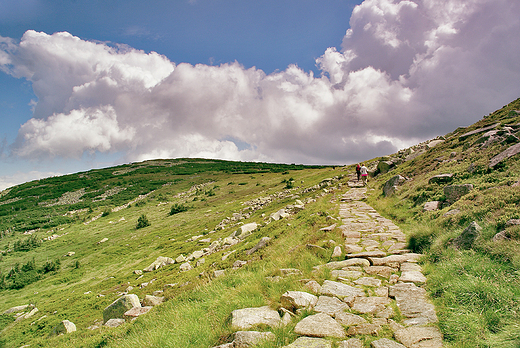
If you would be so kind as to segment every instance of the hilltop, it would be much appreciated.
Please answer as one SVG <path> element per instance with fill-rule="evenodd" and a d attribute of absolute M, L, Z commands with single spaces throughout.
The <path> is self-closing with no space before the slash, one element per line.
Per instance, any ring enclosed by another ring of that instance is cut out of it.
<path fill-rule="evenodd" d="M 338 204 L 344 194 L 356 186 L 353 167 L 311 166 L 194 159 L 174 159 L 142 162 L 45 179 L 16 186 L 0 193 L 1 311 L 24 304 L 29 306 L 0 316 L 1 346 L 108 347 L 144 346 L 149 347 L 211 347 L 231 341 L 230 314 L 235 309 L 256 306 L 279 307 L 281 294 L 304 286 L 296 279 L 280 273 L 280 269 L 298 269 L 306 280 L 322 281 L 331 275 L 314 271 L 316 265 L 345 258 L 345 253 L 333 256 L 334 247 L 345 245 L 341 229 L 329 226 L 342 224 Z M 520 191 L 520 166 L 517 154 L 520 141 L 520 102 L 519 98 L 474 124 L 391 155 L 365 161 L 371 173 L 365 200 L 386 218 L 393 220 L 407 236 L 407 247 L 412 252 L 425 254 L 420 263 L 428 280 L 424 286 L 435 304 L 445 347 L 517 347 L 520 343 L 520 241 L 519 213 Z M 104 309 L 124 294 L 133 294 L 142 299 L 166 301 L 138 319 L 115 328 L 103 327 Z M 281 347 L 295 340 L 294 332 L 275 330 L 276 343 L 267 343 L 261 347 Z M 52 332 L 63 319 L 73 322 L 78 330 L 70 334 L 55 336 Z M 392 338 L 392 331 L 385 328 L 371 338 L 362 338 L 367 348 L 375 338 Z M 403 320 L 397 309 L 393 319 Z M 470 225 L 479 227 L 466 233 Z"/>

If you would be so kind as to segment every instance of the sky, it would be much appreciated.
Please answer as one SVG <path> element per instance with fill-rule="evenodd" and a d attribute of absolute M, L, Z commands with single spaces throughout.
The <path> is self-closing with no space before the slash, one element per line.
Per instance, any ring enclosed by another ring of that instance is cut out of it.
<path fill-rule="evenodd" d="M 199 157 L 246 161 L 315 164 L 349 164 L 384 155 L 471 124 L 520 96 L 520 2 L 516 0 L 248 0 L 159 0 L 151 2 L 132 0 L 75 1 L 53 0 L 0 0 L 0 189 L 38 178 L 157 158 Z"/>

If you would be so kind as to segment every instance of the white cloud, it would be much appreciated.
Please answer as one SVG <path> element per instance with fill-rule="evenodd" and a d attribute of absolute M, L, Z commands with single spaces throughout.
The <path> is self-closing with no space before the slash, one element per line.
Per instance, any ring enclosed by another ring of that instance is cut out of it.
<path fill-rule="evenodd" d="M 64 173 L 53 172 L 49 172 L 31 171 L 29 172 L 19 172 L 13 175 L 0 176 L 0 192 L 6 189 L 11 187 L 22 183 L 49 177 L 56 176 L 60 176 Z"/>
<path fill-rule="evenodd" d="M 293 64 L 284 70 L 267 75 L 256 68 L 246 69 L 237 62 L 218 66 L 177 64 L 156 53 L 148 53 L 121 46 L 116 49 L 105 44 L 85 41 L 66 33 L 47 34 L 28 31 L 17 46 L 8 39 L 0 40 L 0 69 L 30 80 L 38 99 L 33 118 L 22 126 L 12 152 L 22 157 L 67 156 L 79 157 L 84 153 L 121 151 L 129 161 L 161 157 L 213 157 L 240 160 L 253 160 L 307 163 L 341 163 L 357 161 L 393 152 L 402 147 L 474 122 L 483 115 L 518 97 L 520 90 L 520 39 L 520 3 L 515 0 L 408 0 L 366 0 L 354 10 L 340 51 L 331 47 L 316 61 L 323 74 L 317 77 Z M 251 145 L 244 148 L 236 143 Z"/>

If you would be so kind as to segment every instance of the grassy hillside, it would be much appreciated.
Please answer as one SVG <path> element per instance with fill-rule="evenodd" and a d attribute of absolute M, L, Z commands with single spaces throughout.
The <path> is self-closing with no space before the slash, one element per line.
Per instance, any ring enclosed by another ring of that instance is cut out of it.
<path fill-rule="evenodd" d="M 509 158 L 490 168 L 492 158 L 518 143 L 520 120 L 520 98 L 467 128 L 461 128 L 440 138 L 441 142 L 430 148 L 423 145 L 416 148 L 425 152 L 414 159 L 395 166 L 389 173 L 378 175 L 371 185 L 375 190 L 369 200 L 374 207 L 400 223 L 403 229 L 409 233 L 409 247 L 428 256 L 426 269 L 429 273 L 428 289 L 435 301 L 446 343 L 451 347 L 520 347 L 520 227 L 509 222 L 520 218 L 520 154 Z M 455 248 L 453 241 L 473 220 L 482 227 L 482 232 L 470 248 Z M 450 205 L 444 191 L 445 186 L 472 184 L 474 189 Z M 407 178 L 392 197 L 383 197 L 382 188 L 386 181 L 397 174 Z M 487 131 L 466 135 L 470 132 L 495 125 L 496 141 L 486 135 Z M 454 174 L 447 183 L 431 183 L 430 178 L 441 174 Z M 425 202 L 440 201 L 440 210 L 424 211 Z M 396 160 L 407 151 L 390 156 Z M 505 238 L 493 238 L 500 231 Z"/>
<path fill-rule="evenodd" d="M 0 315 L 0 347 L 182 347 L 211 347 L 231 341 L 230 314 L 233 309 L 265 305 L 278 306 L 281 294 L 298 286 L 296 278 L 279 277 L 279 268 L 299 268 L 304 278 L 320 280 L 323 275 L 313 272 L 313 266 L 329 261 L 333 246 L 344 242 L 340 232 L 327 233 L 319 229 L 337 222 L 339 195 L 348 190 L 346 183 L 354 167 L 316 167 L 192 159 L 177 159 L 137 163 L 26 183 L 0 193 L 0 273 L 0 311 L 19 305 L 32 304 L 25 312 L 38 308 L 32 316 L 16 321 L 12 314 Z M 520 166 L 517 154 L 490 168 L 490 159 L 519 142 L 520 103 L 520 98 L 473 125 L 392 155 L 366 161 L 374 176 L 370 179 L 368 203 L 399 225 L 408 236 L 409 248 L 424 253 L 423 267 L 428 276 L 427 289 L 436 304 L 446 347 L 520 347 L 520 226 L 511 224 L 511 219 L 520 219 Z M 104 308 L 126 291 L 142 297 L 158 292 L 168 300 L 134 321 L 115 328 L 101 326 Z M 259 227 L 239 243 L 205 256 L 203 263 L 192 260 L 194 269 L 182 272 L 178 262 L 141 275 L 133 271 L 146 269 L 159 255 L 174 258 L 188 255 L 230 237 L 243 225 L 255 222 Z M 482 227 L 481 235 L 467 248 L 457 248 L 452 241 L 474 220 Z M 447 185 L 473 184 L 473 189 L 457 201 L 450 201 L 444 190 Z M 53 328 L 64 319 L 75 322 L 78 331 L 67 335 L 51 336 Z M 278 329 L 275 342 L 261 347 L 281 347 L 295 340 L 292 330 Z M 382 195 L 382 186 L 398 173 L 405 178 L 391 197 Z M 280 209 L 301 204 L 306 205 L 304 210 L 295 209 L 288 217 L 275 221 L 269 217 Z M 247 253 L 263 236 L 272 238 L 269 246 L 255 253 Z M 452 174 L 444 183 L 430 182 L 431 177 L 441 174 Z M 424 204 L 437 201 L 438 210 L 424 211 Z M 323 253 L 309 252 L 308 243 L 323 247 Z M 467 133 L 491 126 L 494 133 Z M 246 261 L 245 266 L 232 268 L 236 261 Z M 138 226 L 138 220 L 144 218 L 150 225 Z M 216 278 L 214 271 L 225 270 L 224 275 Z M 505 238 L 492 239 L 500 231 Z"/>

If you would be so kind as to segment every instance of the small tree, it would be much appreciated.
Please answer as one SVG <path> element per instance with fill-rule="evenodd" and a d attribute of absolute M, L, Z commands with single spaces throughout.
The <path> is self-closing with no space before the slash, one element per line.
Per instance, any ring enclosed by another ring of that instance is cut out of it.
<path fill-rule="evenodd" d="M 136 229 L 144 228 L 145 227 L 150 226 L 150 222 L 148 220 L 146 215 L 144 214 L 142 214 L 138 219 L 136 226 Z"/>
<path fill-rule="evenodd" d="M 188 210 L 188 207 L 182 204 L 177 204 L 177 203 L 172 206 L 170 211 L 170 215 L 172 215 L 183 212 Z"/>

